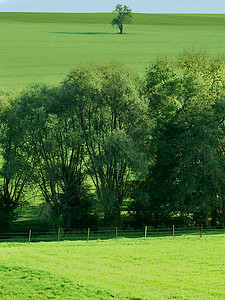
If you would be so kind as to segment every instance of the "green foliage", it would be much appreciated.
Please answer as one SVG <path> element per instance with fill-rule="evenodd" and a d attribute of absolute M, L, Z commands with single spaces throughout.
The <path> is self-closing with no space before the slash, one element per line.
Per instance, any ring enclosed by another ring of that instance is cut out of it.
<path fill-rule="evenodd" d="M 223 205 L 225 183 L 223 177 L 225 165 L 225 158 L 222 150 L 224 138 L 223 126 L 224 122 L 224 101 L 225 65 L 224 60 L 220 58 L 213 60 L 199 53 L 191 53 L 180 57 L 174 65 L 170 64 L 165 60 L 158 61 L 148 69 L 143 93 L 148 97 L 150 113 L 156 121 L 155 131 L 153 135 L 153 141 L 156 152 L 155 166 L 151 170 L 147 181 L 139 186 L 135 193 L 141 188 L 147 195 L 147 201 L 142 201 L 136 196 L 137 206 L 139 202 L 139 217 L 149 211 L 153 215 L 148 221 L 157 224 L 164 222 L 173 215 L 179 216 L 182 224 L 192 216 L 192 222 L 203 223 L 208 226 L 209 216 L 214 225 L 218 224 L 215 211 L 224 214 L 224 203 Z M 163 211 L 163 218 L 155 220 L 155 215 L 161 214 Z M 220 217 L 220 225 L 224 224 Z"/>
<path fill-rule="evenodd" d="M 51 210 L 52 220 L 56 226 L 64 226 L 67 228 L 75 227 L 74 220 L 77 226 L 77 220 L 79 213 L 81 207 L 86 206 L 86 213 L 90 208 L 87 189 L 84 183 L 85 177 L 82 167 L 82 159 L 83 153 L 82 146 L 79 139 L 79 132 L 77 131 L 76 120 L 68 111 L 61 112 L 60 94 L 58 87 L 35 86 L 30 91 L 22 93 L 8 113 L 9 117 L 7 136 L 12 136 L 16 151 L 14 155 L 17 161 L 20 161 L 25 168 L 19 173 L 29 175 L 30 181 L 38 185 L 46 202 L 51 206 Z M 17 127 L 13 126 L 16 119 L 17 121 Z"/>
<path fill-rule="evenodd" d="M 121 4 L 117 4 L 114 11 L 112 12 L 117 13 L 119 14 L 112 20 L 111 24 L 114 26 L 118 27 L 119 31 L 120 29 L 120 34 L 124 33 L 123 32 L 123 24 L 127 24 L 131 23 L 132 15 L 132 10 L 127 7 L 126 5 L 122 6 Z"/>
<path fill-rule="evenodd" d="M 147 164 L 146 155 L 144 151 L 146 141 L 149 137 L 150 122 L 147 116 L 147 106 L 145 101 L 139 97 L 137 81 L 136 77 L 122 65 L 118 64 L 106 66 L 95 66 L 91 68 L 79 68 L 71 73 L 64 82 L 63 87 L 64 94 L 63 99 L 64 105 L 67 105 L 67 101 L 74 104 L 75 109 L 79 122 L 82 141 L 85 143 L 86 155 L 84 158 L 86 167 L 96 189 L 98 197 L 104 211 L 106 223 L 110 224 L 119 222 L 121 209 L 123 201 L 127 194 L 128 183 L 134 175 L 139 173 L 143 175 L 147 170 Z"/>
<path fill-rule="evenodd" d="M 79 67 L 67 75 L 64 81 L 56 86 L 36 85 L 23 92 L 13 102 L 7 102 L 7 97 L 3 95 L 0 114 L 1 118 L 1 152 L 2 156 L 1 177 L 1 213 L 5 220 L 9 220 L 18 205 L 27 200 L 22 198 L 25 189 L 38 186 L 46 203 L 40 208 L 40 215 L 47 221 L 64 228 L 87 227 L 96 223 L 96 218 L 104 216 L 104 225 L 120 225 L 122 208 L 126 199 L 130 204 L 129 210 L 136 220 L 135 225 L 146 224 L 155 226 L 182 225 L 225 225 L 224 181 L 225 161 L 225 120 L 224 111 L 225 63 L 223 58 L 210 59 L 198 52 L 187 52 L 172 63 L 166 58 L 160 59 L 148 67 L 143 81 L 121 63 L 113 63 L 109 65 L 95 65 Z"/>
<path fill-rule="evenodd" d="M 22 200 L 24 188 L 26 184 L 28 176 L 27 172 L 23 172 L 23 165 L 16 155 L 16 145 L 15 147 L 13 136 L 7 134 L 9 122 L 8 121 L 8 112 L 11 108 L 10 93 L 4 93 L 1 98 L 0 115 L 0 143 L 1 147 L 0 152 L 1 156 L 0 175 L 0 228 L 4 230 L 9 228 L 9 224 L 11 220 L 15 217 L 14 211 L 19 205 Z"/>

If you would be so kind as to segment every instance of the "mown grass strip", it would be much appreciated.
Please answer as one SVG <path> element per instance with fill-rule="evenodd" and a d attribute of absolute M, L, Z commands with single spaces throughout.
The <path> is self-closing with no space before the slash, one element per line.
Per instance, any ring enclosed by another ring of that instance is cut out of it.
<path fill-rule="evenodd" d="M 139 239 L 123 239 L 102 241 L 78 242 L 65 241 L 58 244 L 57 242 L 28 244 L 6 243 L 0 244 L 1 261 L 0 280 L 0 299 L 46 299 L 53 298 L 60 299 L 63 294 L 64 299 L 158 299 L 199 299 L 216 300 L 225 298 L 225 277 L 224 248 L 225 236 L 207 236 L 202 239 L 198 237 L 170 237 Z"/>

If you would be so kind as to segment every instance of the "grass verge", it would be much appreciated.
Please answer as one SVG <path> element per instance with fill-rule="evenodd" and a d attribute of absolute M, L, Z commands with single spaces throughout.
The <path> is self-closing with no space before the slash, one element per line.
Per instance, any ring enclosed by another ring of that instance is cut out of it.
<path fill-rule="evenodd" d="M 225 273 L 224 250 L 225 235 L 218 236 L 208 236 L 202 239 L 195 237 L 182 236 L 175 239 L 169 237 L 140 239 L 123 239 L 102 241 L 76 242 L 66 241 L 59 243 L 35 243 L 31 244 L 9 243 L 0 244 L 1 261 L 0 266 L 0 295 L 1 299 L 27 299 L 31 298 L 38 299 L 60 298 L 71 299 L 77 298 L 82 299 L 188 299 L 225 299 Z"/>

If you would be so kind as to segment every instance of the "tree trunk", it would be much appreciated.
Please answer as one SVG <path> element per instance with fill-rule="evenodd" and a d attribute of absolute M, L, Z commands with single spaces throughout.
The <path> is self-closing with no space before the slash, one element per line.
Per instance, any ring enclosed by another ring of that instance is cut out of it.
<path fill-rule="evenodd" d="M 122 24 L 119 26 L 120 32 L 121 35 L 123 32 L 123 26 Z"/>
<path fill-rule="evenodd" d="M 21 203 L 21 213 L 20 215 L 22 218 L 23 214 L 23 205 Z"/>
<path fill-rule="evenodd" d="M 121 206 L 118 204 L 116 204 L 113 209 L 114 219 L 114 224 L 116 227 L 120 225 L 121 217 Z"/>
<path fill-rule="evenodd" d="M 104 214 L 104 224 L 106 227 L 113 226 L 117 226 L 115 227 L 119 226 L 120 222 L 121 212 L 121 207 L 116 205 L 114 205 L 111 211 L 105 211 Z"/>
<path fill-rule="evenodd" d="M 223 200 L 222 205 L 222 212 L 221 225 L 224 226 L 225 226 L 225 200 Z"/>
<path fill-rule="evenodd" d="M 109 227 L 114 225 L 114 217 L 112 212 L 110 211 L 104 211 L 104 225 L 105 227 Z"/>
<path fill-rule="evenodd" d="M 204 222 L 207 229 L 208 226 L 208 209 L 206 209 L 204 217 Z"/>
<path fill-rule="evenodd" d="M 66 223 L 65 221 L 66 228 L 67 230 L 71 230 L 72 226 L 72 212 L 70 207 L 67 207 L 66 212 L 66 221 L 65 219 Z"/>
<path fill-rule="evenodd" d="M 205 207 L 204 212 L 204 221 L 206 228 L 208 227 L 209 223 L 208 221 L 209 217 L 209 197 L 210 196 L 206 195 Z"/>

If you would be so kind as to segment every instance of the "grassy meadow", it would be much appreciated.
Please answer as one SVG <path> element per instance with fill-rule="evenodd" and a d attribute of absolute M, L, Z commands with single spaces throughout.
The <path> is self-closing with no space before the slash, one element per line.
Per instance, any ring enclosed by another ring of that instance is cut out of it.
<path fill-rule="evenodd" d="M 133 24 L 125 26 L 125 35 L 118 35 L 118 30 L 109 25 L 113 17 L 111 13 L 105 14 L 62 14 L 54 13 L 0 13 L 0 35 L 1 49 L 0 72 L 0 89 L 20 89 L 37 82 L 49 83 L 61 81 L 66 74 L 78 65 L 93 63 L 108 63 L 114 61 L 121 61 L 140 74 L 144 73 L 147 65 L 158 57 L 167 56 L 170 60 L 187 50 L 192 50 L 206 52 L 209 56 L 223 54 L 225 47 L 225 15 L 192 15 L 160 14 L 133 14 Z"/>
<path fill-rule="evenodd" d="M 183 236 L 174 239 L 169 237 L 140 239 L 123 239 L 102 241 L 76 242 L 66 241 L 58 243 L 0 243 L 0 250 L 1 257 L 0 266 L 0 299 L 63 299 L 113 299 L 205 299 L 225 299 L 225 287 L 224 234 L 216 236 L 206 236 L 201 239 L 197 237 Z"/>
<path fill-rule="evenodd" d="M 201 238 L 197 235 L 180 235 L 174 239 L 170 236 L 159 236 L 144 238 L 125 238 L 83 241 L 39 242 L 26 243 L 16 242 L 0 242 L 0 299 L 131 299 L 165 299 L 190 299 L 225 299 L 225 262 L 224 258 L 225 234 L 208 235 Z M 0 72 L 0 98 L 6 90 L 18 91 L 34 83 L 55 83 L 60 81 L 76 66 L 93 63 L 109 63 L 115 61 L 122 62 L 142 76 L 149 63 L 162 56 L 167 56 L 170 61 L 187 50 L 206 52 L 210 56 L 223 55 L 225 48 L 225 15 L 133 14 L 133 25 L 125 25 L 125 35 L 119 35 L 117 30 L 110 25 L 112 14 L 76 14 L 22 13 L 0 13 L 0 37 L 1 49 Z M 28 231 L 26 226 L 39 202 L 38 200 L 29 207 L 25 207 L 22 215 L 17 223 L 13 224 L 12 230 L 20 228 Z M 33 219 L 32 231 L 38 223 Z"/>

